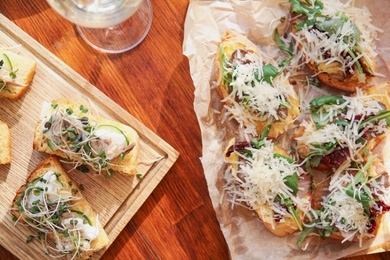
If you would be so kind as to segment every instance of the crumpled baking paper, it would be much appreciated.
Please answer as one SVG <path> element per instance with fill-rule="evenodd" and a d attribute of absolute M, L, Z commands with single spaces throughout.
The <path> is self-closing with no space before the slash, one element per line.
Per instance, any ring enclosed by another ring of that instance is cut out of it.
<path fill-rule="evenodd" d="M 390 238 L 390 233 L 388 225 L 390 218 L 387 213 L 384 230 L 384 234 L 364 243 L 361 248 L 357 242 L 345 242 L 329 239 L 324 240 L 316 236 L 312 236 L 307 239 L 308 247 L 304 250 L 297 248 L 296 243 L 297 234 L 282 238 L 276 237 L 267 230 L 253 211 L 239 206 L 232 207 L 227 201 L 223 191 L 224 183 L 224 174 L 226 167 L 223 158 L 223 152 L 229 140 L 238 133 L 231 122 L 222 122 L 222 106 L 219 96 L 213 88 L 214 72 L 214 61 L 221 35 L 227 30 L 234 30 L 245 35 L 252 41 L 261 46 L 263 50 L 271 52 L 275 45 L 272 39 L 273 31 L 277 26 L 281 26 L 278 21 L 281 17 L 289 15 L 288 11 L 289 5 L 288 0 L 230 1 L 211 1 L 191 0 L 189 5 L 185 22 L 183 48 L 184 55 L 188 57 L 191 75 L 195 88 L 194 107 L 201 129 L 203 147 L 201 159 L 205 174 L 212 203 L 233 259 L 280 259 L 284 258 L 295 259 L 333 259 L 358 254 L 363 254 L 388 250 Z M 390 19 L 390 1 L 367 1 L 361 0 L 351 3 L 360 6 L 365 5 L 373 15 L 373 24 L 383 30 L 379 35 L 377 64 L 379 72 L 383 75 L 378 81 L 390 80 L 387 60 L 390 62 Z M 383 151 L 388 155 L 387 146 L 382 146 Z M 389 164 L 386 160 L 385 165 L 390 169 Z"/>

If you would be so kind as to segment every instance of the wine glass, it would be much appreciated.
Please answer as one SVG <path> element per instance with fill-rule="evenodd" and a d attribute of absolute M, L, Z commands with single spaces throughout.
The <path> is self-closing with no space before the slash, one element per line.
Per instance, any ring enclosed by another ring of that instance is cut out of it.
<path fill-rule="evenodd" d="M 82 37 L 89 45 L 98 50 L 109 53 L 120 53 L 131 49 L 138 45 L 146 36 L 150 28 L 152 20 L 152 8 L 149 0 L 47 0 L 48 4 L 63 17 L 76 24 L 77 30 Z"/>

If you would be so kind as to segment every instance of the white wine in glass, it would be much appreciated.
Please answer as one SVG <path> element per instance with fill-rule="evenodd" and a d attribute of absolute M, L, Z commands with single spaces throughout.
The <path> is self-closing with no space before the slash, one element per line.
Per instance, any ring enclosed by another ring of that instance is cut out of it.
<path fill-rule="evenodd" d="M 150 28 L 152 20 L 152 10 L 150 0 L 47 0 L 50 6 L 62 16 L 77 25 L 77 30 L 85 41 L 94 48 L 107 53 L 120 53 L 131 49 L 138 45 L 146 36 Z"/>

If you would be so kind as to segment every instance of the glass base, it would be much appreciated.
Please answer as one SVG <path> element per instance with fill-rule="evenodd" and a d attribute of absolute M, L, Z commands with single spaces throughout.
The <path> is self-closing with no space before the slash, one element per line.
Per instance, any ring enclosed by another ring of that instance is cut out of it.
<path fill-rule="evenodd" d="M 149 0 L 144 0 L 137 11 L 127 20 L 113 27 L 107 28 L 89 28 L 80 26 L 76 26 L 79 33 L 84 40 L 92 47 L 100 51 L 108 53 L 121 53 L 132 49 L 138 45 L 146 36 L 151 26 L 152 20 L 152 8 Z"/>

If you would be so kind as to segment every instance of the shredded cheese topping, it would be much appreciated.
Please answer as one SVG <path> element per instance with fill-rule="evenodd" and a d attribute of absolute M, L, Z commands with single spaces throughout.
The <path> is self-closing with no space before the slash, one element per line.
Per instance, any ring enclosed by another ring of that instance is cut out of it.
<path fill-rule="evenodd" d="M 225 103 L 226 114 L 224 115 L 229 119 L 234 118 L 241 126 L 246 128 L 246 132 L 257 136 L 256 123 L 260 121 L 270 122 L 272 119 L 279 120 L 278 110 L 282 103 L 288 104 L 287 97 L 293 94 L 293 89 L 289 84 L 286 76 L 280 74 L 272 79 L 272 85 L 264 80 L 260 80 L 263 76 L 263 60 L 255 54 L 249 52 L 243 57 L 244 63 L 234 64 L 229 63 L 225 70 L 231 72 L 233 76 L 232 82 L 229 85 L 230 91 L 228 96 L 221 101 Z"/>
<path fill-rule="evenodd" d="M 368 9 L 364 7 L 360 8 L 353 6 L 350 1 L 343 3 L 332 0 L 321 0 L 324 4 L 324 9 L 320 12 L 325 16 L 336 19 L 343 20 L 342 15 L 345 14 L 349 20 L 345 22 L 331 34 L 312 26 L 305 26 L 294 34 L 290 34 L 292 38 L 298 45 L 302 46 L 301 50 L 295 49 L 296 54 L 293 60 L 293 66 L 300 67 L 299 61 L 304 57 L 305 63 L 316 63 L 319 70 L 332 74 L 349 73 L 357 76 L 360 82 L 365 80 L 365 74 L 359 73 L 354 73 L 354 65 L 357 60 L 362 58 L 369 64 L 371 64 L 376 55 L 374 42 L 380 29 L 375 27 L 371 23 L 371 15 Z M 352 58 L 348 55 L 346 55 L 352 46 L 359 46 L 360 54 L 354 49 L 356 57 Z M 359 28 L 359 37 L 358 41 L 354 40 L 352 36 L 356 33 L 356 28 Z M 317 18 L 317 22 L 324 18 Z M 308 19 L 315 19 L 313 16 Z"/>
<path fill-rule="evenodd" d="M 306 207 L 309 203 L 307 199 L 294 196 L 291 189 L 286 184 L 284 179 L 288 176 L 295 174 L 300 174 L 298 171 L 298 165 L 288 162 L 287 159 L 274 156 L 274 144 L 269 140 L 265 140 L 265 145 L 259 149 L 253 148 L 246 148 L 251 152 L 253 156 L 248 158 L 244 155 L 237 153 L 240 157 L 239 162 L 228 162 L 233 166 L 227 170 L 226 177 L 228 181 L 225 189 L 233 205 L 236 204 L 246 203 L 252 209 L 257 211 L 260 216 L 264 221 L 275 225 L 275 214 L 280 216 L 279 222 L 284 222 L 286 218 L 292 218 L 286 207 L 276 199 L 281 196 L 291 199 L 293 203 L 297 208 L 302 209 Z M 234 166 L 238 164 L 237 170 Z"/>
<path fill-rule="evenodd" d="M 311 152 L 319 149 L 316 144 L 337 143 L 341 148 L 348 147 L 350 156 L 353 161 L 363 161 L 362 157 L 359 154 L 363 147 L 366 145 L 367 141 L 361 142 L 363 135 L 377 136 L 388 131 L 386 120 L 381 120 L 375 124 L 368 124 L 361 130 L 361 125 L 365 118 L 370 116 L 379 114 L 379 112 L 384 110 L 383 105 L 377 100 L 378 96 L 374 95 L 365 95 L 361 89 L 357 89 L 356 96 L 342 96 L 347 101 L 341 104 L 324 105 L 319 112 L 320 117 L 323 121 L 328 119 L 331 123 L 324 126 L 316 131 L 314 120 L 304 121 L 300 125 L 305 128 L 303 135 L 296 138 L 297 142 L 297 149 L 303 149 L 307 146 Z M 333 122 L 337 119 L 347 120 L 348 125 L 338 125 Z"/>

